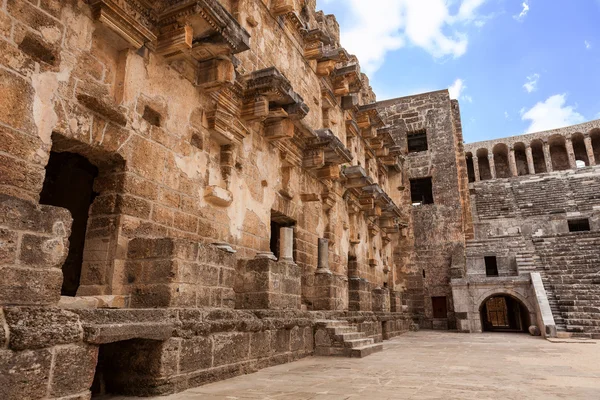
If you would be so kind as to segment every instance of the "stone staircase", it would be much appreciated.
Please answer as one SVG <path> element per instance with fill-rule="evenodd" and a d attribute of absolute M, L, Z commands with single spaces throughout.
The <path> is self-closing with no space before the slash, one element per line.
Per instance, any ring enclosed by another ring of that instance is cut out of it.
<path fill-rule="evenodd" d="M 546 289 L 557 328 L 558 337 L 587 337 L 600 338 L 600 232 L 586 232 L 563 234 L 540 238 L 534 240 L 542 266 L 539 270 Z"/>
<path fill-rule="evenodd" d="M 315 355 L 320 356 L 336 356 L 361 358 L 383 350 L 383 343 L 375 343 L 374 339 L 366 337 L 365 332 L 358 332 L 357 327 L 349 325 L 346 321 L 328 320 L 317 321 L 315 339 Z"/>
<path fill-rule="evenodd" d="M 521 274 L 536 271 L 539 264 L 539 259 L 536 254 L 534 250 L 523 248 L 516 253 L 515 257 L 518 273 Z"/>

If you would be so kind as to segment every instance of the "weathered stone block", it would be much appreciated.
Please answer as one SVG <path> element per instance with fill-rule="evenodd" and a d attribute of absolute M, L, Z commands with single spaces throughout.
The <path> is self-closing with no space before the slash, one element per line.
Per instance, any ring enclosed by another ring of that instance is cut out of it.
<path fill-rule="evenodd" d="M 267 357 L 271 354 L 271 331 L 262 331 L 260 332 L 255 332 L 250 335 L 250 357 L 251 359 Z"/>
<path fill-rule="evenodd" d="M 228 334 L 218 334 L 213 336 L 214 344 L 214 367 L 229 364 L 237 363 L 248 359 L 250 346 L 250 334 L 244 333 L 232 333 Z"/>
<path fill-rule="evenodd" d="M 47 268 L 59 268 L 63 265 L 68 253 L 68 243 L 65 237 L 52 237 L 24 234 L 21 241 L 19 260 L 22 265 L 30 267 Z"/>
<path fill-rule="evenodd" d="M 69 311 L 56 308 L 16 307 L 6 307 L 4 310 L 6 320 L 10 333 L 10 340 L 9 344 L 10 348 L 15 350 L 34 349 L 48 347 L 60 344 L 67 344 L 81 341 L 83 333 L 82 327 L 79 322 L 79 316 Z"/>
<path fill-rule="evenodd" d="M 98 346 L 82 345 L 77 345 L 61 346 L 56 348 L 50 390 L 51 397 L 59 397 L 77 394 L 88 390 L 92 385 L 97 362 L 98 352 Z"/>
<path fill-rule="evenodd" d="M 9 304 L 14 305 L 21 304 L 25 305 L 32 304 L 51 304 L 58 303 L 63 279 L 62 271 L 58 269 L 48 270 L 39 270 L 25 269 L 10 267 L 2 267 L 0 270 L 0 304 Z"/>
<path fill-rule="evenodd" d="M 180 369 L 182 373 L 200 370 L 210 368 L 212 365 L 213 341 L 211 337 L 194 337 L 190 339 L 183 339 L 181 344 Z"/>
<path fill-rule="evenodd" d="M 40 399 L 45 398 L 47 394 L 52 357 L 50 350 L 44 349 L 43 350 L 27 351 L 22 351 L 0 350 L 0 398 L 7 400 Z"/>
<path fill-rule="evenodd" d="M 13 264 L 16 258 L 17 248 L 17 243 L 18 235 L 14 232 L 7 229 L 0 229 L 0 264 Z"/>

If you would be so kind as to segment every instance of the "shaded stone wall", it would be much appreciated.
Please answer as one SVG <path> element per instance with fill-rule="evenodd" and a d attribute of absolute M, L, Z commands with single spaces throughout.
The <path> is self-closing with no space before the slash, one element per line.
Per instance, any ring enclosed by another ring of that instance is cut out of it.
<path fill-rule="evenodd" d="M 406 290 L 406 303 L 413 314 L 423 316 L 421 327 L 451 329 L 455 328 L 452 294 L 449 286 L 453 264 L 464 263 L 464 250 L 465 232 L 471 231 L 469 218 L 463 210 L 469 208 L 469 200 L 466 196 L 466 184 L 464 180 L 466 165 L 462 156 L 462 131 L 458 114 L 458 105 L 451 102 L 447 90 L 376 103 L 387 123 L 393 126 L 406 154 L 407 133 L 425 130 L 427 135 L 428 151 L 407 153 L 401 195 L 403 207 L 410 216 L 408 228 L 404 230 L 395 258 L 401 269 L 395 283 Z M 411 206 L 410 179 L 432 177 L 434 204 Z M 446 319 L 438 321 L 434 324 L 431 298 L 446 296 L 448 313 Z"/>

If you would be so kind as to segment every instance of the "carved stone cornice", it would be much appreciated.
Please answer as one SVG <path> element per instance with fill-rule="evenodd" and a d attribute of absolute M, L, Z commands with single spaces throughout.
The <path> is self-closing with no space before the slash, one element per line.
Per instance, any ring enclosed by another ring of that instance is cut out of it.
<path fill-rule="evenodd" d="M 309 169 L 322 168 L 328 166 L 337 166 L 352 161 L 352 154 L 334 134 L 328 129 L 315 130 L 315 137 L 307 139 L 305 149 L 304 167 Z"/>
<path fill-rule="evenodd" d="M 293 90 L 292 86 L 288 79 L 274 67 L 256 71 L 247 75 L 243 78 L 245 83 L 243 113 L 242 114 L 246 120 L 263 120 L 269 118 L 272 113 L 281 109 L 280 116 L 294 120 L 299 120 L 304 118 L 309 112 L 309 108 L 304 102 L 303 98 Z M 262 104 L 262 108 L 257 110 L 256 105 L 257 101 Z"/>
<path fill-rule="evenodd" d="M 334 92 L 338 96 L 345 96 L 351 93 L 360 93 L 362 86 L 360 68 L 357 63 L 351 63 L 344 66 L 336 67 L 331 75 L 333 80 Z"/>
<path fill-rule="evenodd" d="M 138 49 L 146 45 L 153 46 L 157 38 L 153 30 L 152 15 L 151 10 L 147 8 L 141 3 L 135 0 L 87 0 L 91 8 L 93 17 L 117 33 L 130 44 L 131 48 Z"/>

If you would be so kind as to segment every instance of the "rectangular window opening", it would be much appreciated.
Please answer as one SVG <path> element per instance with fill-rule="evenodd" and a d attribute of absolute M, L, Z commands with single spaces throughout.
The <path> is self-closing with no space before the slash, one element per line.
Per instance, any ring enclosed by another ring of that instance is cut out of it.
<path fill-rule="evenodd" d="M 426 130 L 425 129 L 417 131 L 408 133 L 407 138 L 408 152 L 411 153 L 426 151 L 428 150 L 428 146 Z"/>
<path fill-rule="evenodd" d="M 411 200 L 413 205 L 435 204 L 434 203 L 432 188 L 432 177 L 427 177 L 429 178 L 413 179 L 410 180 L 411 188 Z"/>
<path fill-rule="evenodd" d="M 590 226 L 589 219 L 578 219 L 576 220 L 569 220 L 568 223 L 569 228 L 569 232 L 582 232 L 591 231 Z"/>
<path fill-rule="evenodd" d="M 486 276 L 491 277 L 495 277 L 499 276 L 497 264 L 497 258 L 494 256 L 487 256 L 483 259 L 485 259 L 486 272 Z"/>

